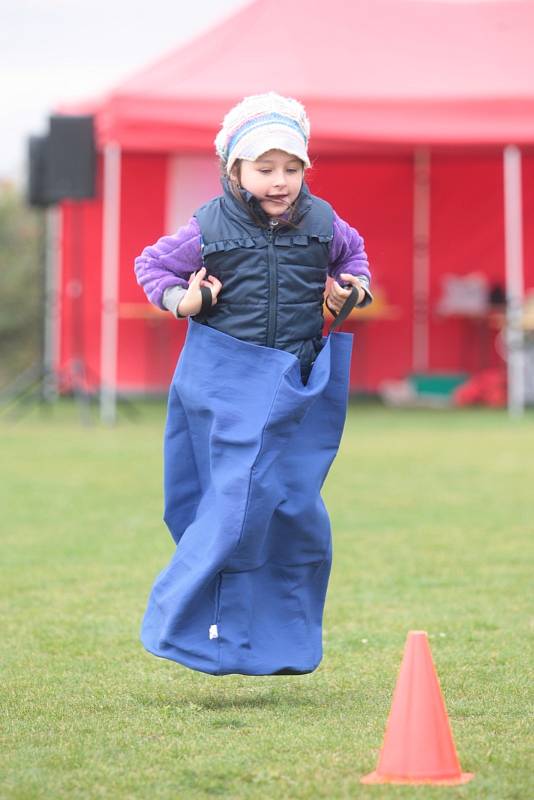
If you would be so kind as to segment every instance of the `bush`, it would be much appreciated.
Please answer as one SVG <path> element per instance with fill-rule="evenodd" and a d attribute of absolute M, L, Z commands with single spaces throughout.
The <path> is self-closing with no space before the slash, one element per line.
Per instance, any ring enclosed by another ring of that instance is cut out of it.
<path fill-rule="evenodd" d="M 20 191 L 11 183 L 0 184 L 0 350 L 2 354 L 0 361 L 0 383 L 4 385 L 25 369 L 38 362 L 43 318 L 42 288 L 44 263 L 43 241 L 44 229 L 39 212 L 28 208 Z"/>

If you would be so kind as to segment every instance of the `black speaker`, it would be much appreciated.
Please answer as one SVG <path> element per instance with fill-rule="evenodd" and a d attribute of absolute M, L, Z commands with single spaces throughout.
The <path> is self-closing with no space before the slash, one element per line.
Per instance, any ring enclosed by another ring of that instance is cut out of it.
<path fill-rule="evenodd" d="M 50 191 L 49 182 L 48 156 L 49 140 L 48 136 L 40 135 L 29 136 L 28 145 L 28 161 L 27 192 L 26 190 L 27 202 L 32 206 L 45 207 L 53 203 L 54 199 Z"/>
<path fill-rule="evenodd" d="M 96 158 L 94 136 L 94 121 L 92 116 L 78 116 L 52 115 L 50 119 L 47 153 L 47 177 L 48 191 L 55 201 L 66 199 L 86 199 L 95 197 L 95 174 Z"/>

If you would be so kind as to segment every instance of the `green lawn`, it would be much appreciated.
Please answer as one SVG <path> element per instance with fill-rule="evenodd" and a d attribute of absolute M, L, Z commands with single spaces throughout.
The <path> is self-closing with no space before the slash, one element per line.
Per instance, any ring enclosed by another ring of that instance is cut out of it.
<path fill-rule="evenodd" d="M 205 676 L 146 654 L 137 637 L 150 584 L 171 555 L 171 540 L 161 520 L 161 446 L 164 406 L 145 404 L 137 423 L 122 416 L 116 430 L 81 426 L 75 407 L 60 405 L 47 420 L 34 413 L 15 422 L 1 417 L 2 599 L 2 741 L 0 797 L 21 800 L 103 798 L 291 798 L 469 798 L 475 800 L 528 800 L 534 796 L 531 747 L 532 651 L 529 629 L 534 517 L 534 416 L 513 422 L 500 412 L 397 412 L 357 405 L 351 408 L 343 444 L 324 491 L 334 529 L 334 565 L 325 614 L 325 658 L 316 673 L 302 677 L 254 678 Z M 375 767 L 407 632 L 411 629 L 427 629 L 463 769 L 477 773 L 471 784 L 453 788 L 361 786 L 358 779 Z"/>

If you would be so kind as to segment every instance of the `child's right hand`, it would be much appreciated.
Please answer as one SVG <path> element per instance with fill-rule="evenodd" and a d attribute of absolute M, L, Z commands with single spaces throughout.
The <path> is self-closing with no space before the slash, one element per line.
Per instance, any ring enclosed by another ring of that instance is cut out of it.
<path fill-rule="evenodd" d="M 199 313 L 202 305 L 202 295 L 200 289 L 201 286 L 209 287 L 212 295 L 212 306 L 217 303 L 217 297 L 222 288 L 222 283 L 212 275 L 205 279 L 206 273 L 206 268 L 202 267 L 196 274 L 192 274 L 189 279 L 189 286 L 186 293 L 180 303 L 177 310 L 181 316 L 193 316 Z"/>

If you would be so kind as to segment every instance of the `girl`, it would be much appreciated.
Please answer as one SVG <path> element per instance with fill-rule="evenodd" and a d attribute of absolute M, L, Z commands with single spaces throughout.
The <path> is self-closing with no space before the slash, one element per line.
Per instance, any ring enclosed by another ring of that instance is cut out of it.
<path fill-rule="evenodd" d="M 215 142 L 223 173 L 223 194 L 199 208 L 186 226 L 145 249 L 135 262 L 137 279 L 153 303 L 189 320 L 187 336 L 171 386 L 164 446 L 165 520 L 177 545 L 173 559 L 154 584 L 143 623 L 142 642 L 150 652 L 211 674 L 303 674 L 316 668 L 322 657 L 322 616 L 331 560 L 331 525 L 319 492 L 338 447 L 346 412 L 351 335 L 335 333 L 323 339 L 323 301 L 327 274 L 333 278 L 326 302 L 334 315 L 348 312 L 350 303 L 363 306 L 371 302 L 370 275 L 362 238 L 323 200 L 310 194 L 303 177 L 310 164 L 308 156 L 309 121 L 300 102 L 271 93 L 246 98 L 227 114 Z"/>

